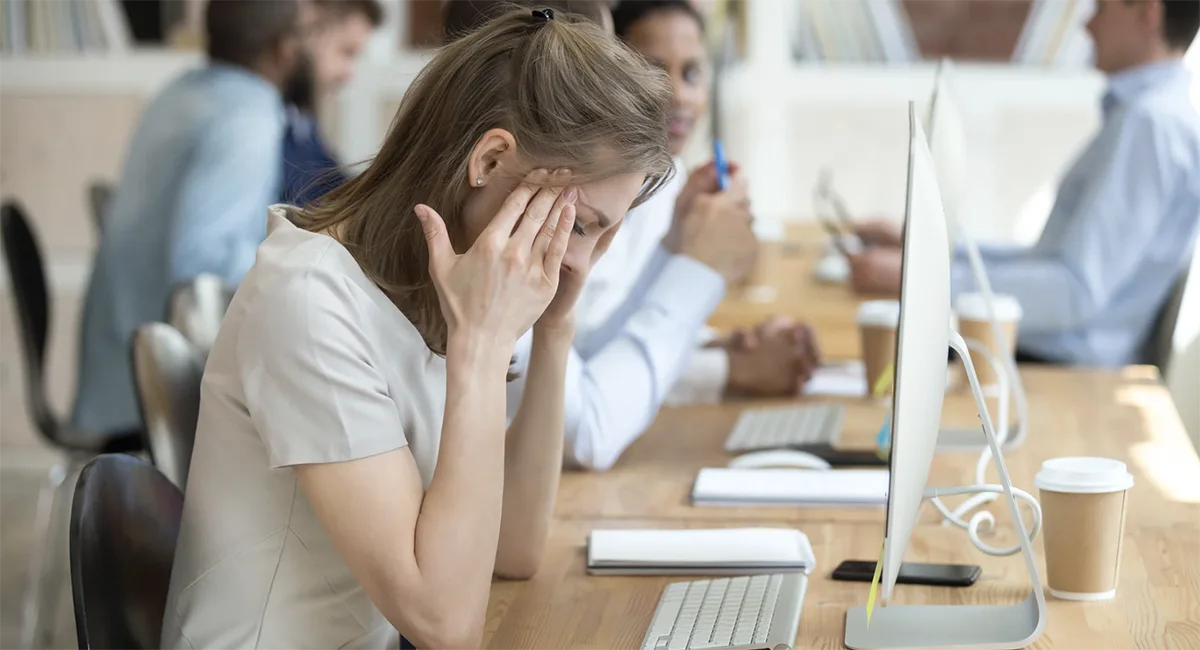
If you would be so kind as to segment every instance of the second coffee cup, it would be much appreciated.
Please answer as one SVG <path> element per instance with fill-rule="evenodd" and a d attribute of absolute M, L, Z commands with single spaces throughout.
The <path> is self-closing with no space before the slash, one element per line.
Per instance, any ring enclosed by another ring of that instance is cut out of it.
<path fill-rule="evenodd" d="M 1018 326 L 1023 314 L 1020 304 L 1015 297 L 1003 294 L 993 294 L 992 309 L 989 311 L 987 301 L 983 293 L 966 293 L 959 296 L 955 303 L 955 309 L 959 322 L 959 332 L 964 339 L 978 341 L 999 361 L 1003 362 L 1005 357 L 997 346 L 991 321 L 993 310 L 997 322 L 1000 327 L 1009 355 L 1014 354 L 1017 340 Z M 998 381 L 998 377 L 988 360 L 972 349 L 971 360 L 981 386 L 995 385 Z"/>
<path fill-rule="evenodd" d="M 859 306 L 858 323 L 861 337 L 862 357 L 865 368 L 867 395 L 871 395 L 880 377 L 894 361 L 897 331 L 900 314 L 900 306 L 898 301 L 890 300 L 866 301 Z"/>

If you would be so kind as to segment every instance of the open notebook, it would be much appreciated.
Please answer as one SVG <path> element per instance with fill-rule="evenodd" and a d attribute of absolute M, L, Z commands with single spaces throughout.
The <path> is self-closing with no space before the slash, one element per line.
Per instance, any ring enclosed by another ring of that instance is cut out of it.
<path fill-rule="evenodd" d="M 798 571 L 809 572 L 816 566 L 812 548 L 805 534 L 793 529 L 759 528 L 683 530 L 593 530 L 588 541 L 588 572 L 599 575 L 746 575 Z"/>
<path fill-rule="evenodd" d="M 883 469 L 837 469 L 831 470 L 783 469 L 751 469 L 705 468 L 700 471 L 692 489 L 692 500 L 695 505 L 743 506 L 750 505 L 780 505 L 826 507 L 881 507 L 885 505 L 889 486 L 889 472 Z"/>

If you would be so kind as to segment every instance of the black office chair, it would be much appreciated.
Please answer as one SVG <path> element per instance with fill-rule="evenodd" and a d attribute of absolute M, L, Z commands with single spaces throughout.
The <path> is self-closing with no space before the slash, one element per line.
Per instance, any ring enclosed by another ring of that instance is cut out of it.
<path fill-rule="evenodd" d="M 55 525 L 61 518 L 55 511 L 56 496 L 62 480 L 77 466 L 100 453 L 137 451 L 143 448 L 142 434 L 139 430 L 101 433 L 81 431 L 60 420 L 54 413 L 48 401 L 45 383 L 45 365 L 50 327 L 50 300 L 39 242 L 23 212 L 16 202 L 6 201 L 0 207 L 0 231 L 12 293 L 14 297 L 25 372 L 27 404 L 37 431 L 49 444 L 64 454 L 64 460 L 52 468 L 39 495 L 35 525 L 38 536 L 29 565 L 30 582 L 25 605 L 25 627 L 22 638 L 23 647 L 39 647 L 42 641 L 41 613 L 55 611 L 55 591 L 44 586 L 57 584 L 56 567 L 45 564 L 45 558 L 59 542 L 61 535 Z"/>
<path fill-rule="evenodd" d="M 1173 340 L 1188 280 L 1189 270 L 1185 270 L 1174 282 L 1166 299 L 1160 308 L 1142 349 L 1141 362 L 1157 366 L 1164 378 L 1168 375 L 1171 358 L 1173 354 Z"/>
<path fill-rule="evenodd" d="M 103 233 L 107 213 L 110 207 L 114 194 L 114 187 L 106 182 L 95 181 L 88 186 L 88 200 L 94 225 L 98 234 Z"/>
<path fill-rule="evenodd" d="M 81 650 L 100 649 L 159 649 L 162 625 L 176 543 L 182 515 L 183 493 L 149 463 L 123 453 L 97 456 L 82 469 L 75 488 L 70 517 L 70 572 L 78 645 Z"/>

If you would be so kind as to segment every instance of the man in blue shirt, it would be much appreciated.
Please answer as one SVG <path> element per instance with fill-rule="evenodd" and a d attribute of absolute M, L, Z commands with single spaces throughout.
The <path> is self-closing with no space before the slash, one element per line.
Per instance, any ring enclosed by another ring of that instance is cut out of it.
<path fill-rule="evenodd" d="M 378 0 L 311 0 L 318 16 L 318 26 L 309 41 L 314 73 L 310 84 L 295 87 L 285 98 L 289 105 L 283 143 L 283 177 L 281 201 L 297 205 L 307 205 L 345 181 L 345 176 L 323 139 L 314 116 L 319 98 L 331 96 L 353 77 L 357 60 L 373 30 L 380 26 L 383 18 L 382 7 Z"/>
<path fill-rule="evenodd" d="M 284 114 L 281 93 L 312 75 L 302 40 L 313 19 L 312 9 L 303 0 L 223 0 L 209 3 L 205 15 L 209 65 L 183 74 L 150 102 L 139 120 L 96 257 L 85 304 L 80 355 L 80 375 L 72 422 L 81 429 L 99 431 L 137 427 L 140 422 L 132 374 L 130 344 L 133 331 L 143 323 L 164 320 L 172 287 L 205 272 L 215 274 L 234 287 L 253 263 L 257 246 L 264 239 L 268 206 L 278 199 Z"/>
<path fill-rule="evenodd" d="M 1178 278 L 1190 265 L 1200 224 L 1200 122 L 1192 77 L 1182 60 L 1200 25 L 1200 0 L 1102 0 L 1087 27 L 1095 43 L 1095 65 L 1110 77 L 1102 103 L 1102 128 L 1061 181 L 1056 202 L 1038 242 L 1031 247 L 982 247 L 983 258 L 994 292 L 1015 295 L 1024 309 L 1017 350 L 1025 358 L 1059 363 L 1112 367 L 1145 361 L 1140 355 L 1158 313 Z M 900 293 L 899 232 L 878 222 L 861 228 L 864 238 L 891 244 L 872 248 L 851 260 L 853 285 L 860 293 Z M 952 265 L 952 286 L 955 294 L 977 290 L 964 251 L 959 247 Z"/>

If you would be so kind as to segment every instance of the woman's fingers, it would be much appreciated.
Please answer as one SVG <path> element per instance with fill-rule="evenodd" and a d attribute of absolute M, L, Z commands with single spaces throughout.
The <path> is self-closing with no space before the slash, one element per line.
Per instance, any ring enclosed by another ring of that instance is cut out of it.
<path fill-rule="evenodd" d="M 560 209 L 559 200 L 563 193 L 565 187 L 557 182 L 561 178 L 565 181 L 565 177 L 561 171 L 555 173 L 548 186 L 542 187 L 538 192 L 529 202 L 520 223 L 512 237 L 514 244 L 526 248 L 533 245 L 538 234 L 550 220 L 556 210 Z"/>
<path fill-rule="evenodd" d="M 578 192 L 577 188 L 569 187 L 559 194 L 537 234 L 532 244 L 532 259 L 536 264 L 543 260 L 557 231 L 562 212 L 567 205 L 574 205 Z M 571 233 L 567 233 L 568 239 Z"/>
<path fill-rule="evenodd" d="M 548 176 L 547 171 L 538 169 L 532 172 L 512 191 L 501 207 L 499 211 L 486 228 L 481 236 L 500 238 L 505 242 L 511 237 L 513 229 L 535 195 Z"/>
<path fill-rule="evenodd" d="M 450 241 L 444 221 L 440 215 L 430 207 L 423 204 L 418 204 L 414 211 L 421 223 L 427 243 L 429 252 L 429 265 L 431 273 L 435 278 L 439 277 L 449 263 L 457 256 Z"/>
<path fill-rule="evenodd" d="M 569 244 L 569 238 L 575 222 L 576 208 L 572 203 L 563 207 L 551 236 L 543 264 L 546 277 L 557 278 Z"/>

